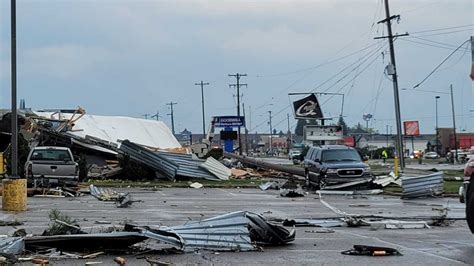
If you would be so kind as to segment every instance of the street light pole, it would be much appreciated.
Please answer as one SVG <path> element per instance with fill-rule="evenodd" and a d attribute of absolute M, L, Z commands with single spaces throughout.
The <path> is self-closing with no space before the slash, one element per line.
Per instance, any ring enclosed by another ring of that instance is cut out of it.
<path fill-rule="evenodd" d="M 458 161 L 458 156 L 457 139 L 456 131 L 455 114 L 454 104 L 453 87 L 451 83 L 450 87 L 451 101 L 452 107 L 453 125 L 454 144 L 455 152 L 455 159 L 457 163 Z"/>
<path fill-rule="evenodd" d="M 436 132 L 436 151 L 439 155 L 440 152 L 439 151 L 439 138 L 438 121 L 438 100 L 440 97 L 441 96 L 436 96 L 435 98 L 436 114 L 436 124 L 435 128 Z"/>

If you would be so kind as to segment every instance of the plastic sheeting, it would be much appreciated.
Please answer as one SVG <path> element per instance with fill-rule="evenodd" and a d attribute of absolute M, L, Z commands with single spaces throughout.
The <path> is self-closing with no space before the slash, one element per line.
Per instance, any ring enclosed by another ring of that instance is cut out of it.
<path fill-rule="evenodd" d="M 86 114 L 76 122 L 69 134 L 83 138 L 90 136 L 119 145 L 119 141 L 127 139 L 138 144 L 150 147 L 163 149 L 180 148 L 181 146 L 164 122 L 159 121 L 128 117 L 116 116 L 104 116 Z M 34 112 L 40 116 L 51 119 L 68 119 L 73 115 L 69 113 L 61 113 L 61 118 L 57 113 L 53 115 L 53 112 Z"/>

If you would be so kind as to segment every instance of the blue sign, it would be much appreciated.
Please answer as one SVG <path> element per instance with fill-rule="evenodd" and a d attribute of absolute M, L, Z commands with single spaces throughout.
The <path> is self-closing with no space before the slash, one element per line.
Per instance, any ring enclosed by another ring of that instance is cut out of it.
<path fill-rule="evenodd" d="M 213 118 L 215 119 L 213 120 L 215 128 L 216 127 L 241 127 L 245 126 L 245 118 L 242 116 L 218 116 Z"/>

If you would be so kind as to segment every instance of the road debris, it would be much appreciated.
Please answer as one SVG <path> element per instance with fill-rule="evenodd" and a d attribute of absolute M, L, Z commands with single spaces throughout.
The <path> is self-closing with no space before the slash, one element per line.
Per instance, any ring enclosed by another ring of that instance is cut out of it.
<path fill-rule="evenodd" d="M 194 182 L 193 184 L 192 182 L 189 186 L 192 188 L 194 188 L 198 189 L 203 187 L 203 186 L 202 184 L 198 182 Z"/>
<path fill-rule="evenodd" d="M 126 264 L 126 260 L 122 257 L 116 257 L 114 258 L 114 262 L 115 262 L 119 265 L 124 265 Z"/>
<path fill-rule="evenodd" d="M 283 223 L 284 226 L 293 226 L 300 227 L 305 226 L 324 227 L 322 228 L 331 227 L 336 227 L 347 226 L 347 225 L 342 219 L 338 218 L 327 218 L 323 219 L 300 219 L 284 220 Z"/>
<path fill-rule="evenodd" d="M 341 254 L 348 255 L 355 255 L 376 256 L 384 256 L 399 255 L 403 255 L 397 250 L 392 248 L 384 247 L 369 246 L 363 245 L 355 245 L 354 244 L 353 249 L 341 252 Z"/>
<path fill-rule="evenodd" d="M 130 194 L 128 193 L 121 193 L 107 188 L 103 188 L 97 187 L 92 184 L 89 186 L 89 190 L 92 196 L 96 198 L 101 201 L 111 201 L 115 202 L 117 207 L 120 208 L 125 208 L 131 206 L 133 203 L 138 202 L 143 202 L 140 200 L 133 200 Z"/>
<path fill-rule="evenodd" d="M 403 190 L 402 194 L 402 198 L 407 199 L 422 197 L 437 196 L 441 196 L 443 192 L 444 188 L 443 181 L 443 172 L 438 172 L 428 175 L 419 176 L 413 177 L 401 177 L 402 186 Z"/>
<path fill-rule="evenodd" d="M 431 228 L 426 221 L 411 221 L 389 220 L 382 220 L 380 221 L 367 221 L 371 228 L 371 230 L 376 230 L 381 228 L 386 229 L 425 229 L 423 228 L 429 229 Z"/>

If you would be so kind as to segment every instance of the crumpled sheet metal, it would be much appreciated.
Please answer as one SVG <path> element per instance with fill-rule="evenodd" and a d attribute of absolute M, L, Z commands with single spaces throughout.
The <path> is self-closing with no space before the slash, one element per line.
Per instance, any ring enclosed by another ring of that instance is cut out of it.
<path fill-rule="evenodd" d="M 125 193 L 120 193 L 111 189 L 98 187 L 92 184 L 89 186 L 89 190 L 92 196 L 102 201 L 118 201 L 124 198 L 127 194 Z"/>
<path fill-rule="evenodd" d="M 180 250 L 189 252 L 197 250 L 230 251 L 249 251 L 258 250 L 260 245 L 283 245 L 295 240 L 295 229 L 288 230 L 282 226 L 269 223 L 261 216 L 252 212 L 238 211 L 199 221 L 190 222 L 180 226 L 169 227 L 161 226 L 155 227 L 127 225 L 124 232 L 71 235 L 41 236 L 24 238 L 28 249 L 44 247 L 72 250 L 122 249 L 147 239 L 151 239 L 168 244 Z"/>
<path fill-rule="evenodd" d="M 3 237 L 5 238 L 0 238 L 0 253 L 5 254 L 14 255 L 21 254 L 25 249 L 25 245 L 24 241 L 22 237 Z"/>
<path fill-rule="evenodd" d="M 402 177 L 401 179 L 403 191 L 402 194 L 402 198 L 412 198 L 434 196 L 438 196 L 442 194 L 444 189 L 443 182 L 443 172 L 437 172 L 432 174 L 414 177 Z"/>
<path fill-rule="evenodd" d="M 189 222 L 181 226 L 165 227 L 158 227 L 158 231 L 152 228 L 146 228 L 136 227 L 145 235 L 151 238 L 164 242 L 184 251 L 204 250 L 225 251 L 251 251 L 259 249 L 258 245 L 281 245 L 294 241 L 295 235 L 294 229 L 289 231 L 285 228 L 279 225 L 268 223 L 265 218 L 257 214 L 244 211 L 238 211 L 199 221 Z"/>
<path fill-rule="evenodd" d="M 232 174 L 231 170 L 224 165 L 220 162 L 212 157 L 208 157 L 205 162 L 200 165 L 200 167 L 205 169 L 214 175 L 221 180 L 228 180 L 229 178 Z"/>

